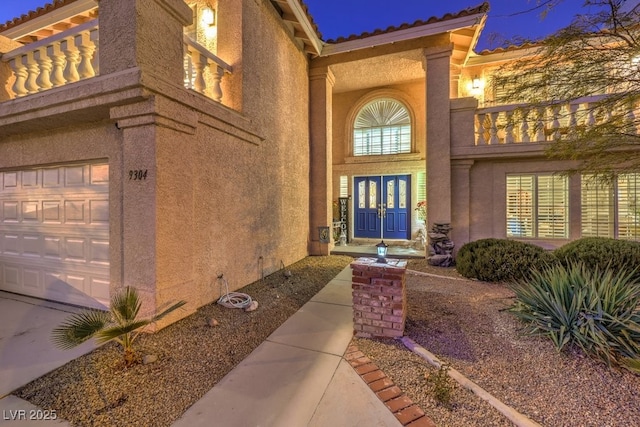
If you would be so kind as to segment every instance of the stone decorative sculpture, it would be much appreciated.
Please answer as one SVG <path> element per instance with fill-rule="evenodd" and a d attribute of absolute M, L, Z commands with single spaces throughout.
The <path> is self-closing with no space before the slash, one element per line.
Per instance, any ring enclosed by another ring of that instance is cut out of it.
<path fill-rule="evenodd" d="M 428 234 L 429 242 L 429 252 L 428 261 L 430 265 L 444 267 L 448 267 L 454 265 L 453 251 L 455 244 L 449 239 L 448 234 L 452 229 L 449 223 L 434 223 L 434 224 L 431 230 Z"/>

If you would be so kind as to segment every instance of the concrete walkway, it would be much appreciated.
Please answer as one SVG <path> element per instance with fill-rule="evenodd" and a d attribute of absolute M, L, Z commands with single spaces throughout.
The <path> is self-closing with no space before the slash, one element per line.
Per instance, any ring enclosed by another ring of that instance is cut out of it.
<path fill-rule="evenodd" d="M 177 427 L 207 426 L 216 425 L 228 427 L 274 426 L 352 427 L 401 426 L 398 420 L 370 389 L 348 363 L 342 358 L 351 340 L 353 332 L 352 316 L 351 269 L 347 267 L 269 337 L 211 390 L 190 408 L 172 426 Z"/>

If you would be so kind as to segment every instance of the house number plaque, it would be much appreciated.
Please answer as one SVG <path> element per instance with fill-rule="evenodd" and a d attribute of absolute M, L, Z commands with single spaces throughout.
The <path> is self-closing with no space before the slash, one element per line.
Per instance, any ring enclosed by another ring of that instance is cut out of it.
<path fill-rule="evenodd" d="M 147 169 L 141 170 L 143 169 L 140 169 L 136 170 L 129 170 L 129 179 L 135 181 L 146 180 L 148 174 L 148 170 Z"/>

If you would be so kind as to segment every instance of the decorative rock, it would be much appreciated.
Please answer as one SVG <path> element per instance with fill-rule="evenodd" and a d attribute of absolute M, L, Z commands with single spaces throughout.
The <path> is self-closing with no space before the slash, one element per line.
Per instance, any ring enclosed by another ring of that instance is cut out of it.
<path fill-rule="evenodd" d="M 208 326 L 213 327 L 215 327 L 219 325 L 219 322 L 214 318 L 209 318 L 207 322 Z"/>
<path fill-rule="evenodd" d="M 250 312 L 255 310 L 257 309 L 259 304 L 258 303 L 256 300 L 253 300 L 249 306 L 245 308 L 246 313 L 247 312 Z"/>
<path fill-rule="evenodd" d="M 148 355 L 144 355 L 143 358 L 143 364 L 145 365 L 153 363 L 157 361 L 158 359 L 159 358 L 155 355 L 150 354 Z"/>
<path fill-rule="evenodd" d="M 435 223 L 428 234 L 429 240 L 429 255 L 428 260 L 429 264 L 435 266 L 448 267 L 454 265 L 453 250 L 455 246 L 453 242 L 449 239 L 448 234 L 452 229 L 448 223 Z"/>

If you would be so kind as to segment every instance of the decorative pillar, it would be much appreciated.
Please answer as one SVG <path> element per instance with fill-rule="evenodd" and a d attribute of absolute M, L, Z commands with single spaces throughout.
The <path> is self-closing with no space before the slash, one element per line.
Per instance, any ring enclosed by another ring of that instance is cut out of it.
<path fill-rule="evenodd" d="M 319 231 L 331 226 L 333 218 L 332 205 L 333 194 L 332 189 L 332 91 L 335 80 L 334 76 L 328 66 L 310 70 L 310 144 L 310 174 L 309 251 L 310 255 L 329 255 L 332 243 L 324 243 Z"/>
<path fill-rule="evenodd" d="M 407 260 L 387 259 L 387 263 L 379 263 L 376 258 L 360 258 L 351 263 L 352 273 L 352 292 L 353 298 L 354 332 L 355 336 L 367 338 L 376 337 L 388 337 L 395 338 L 404 336 L 407 311 L 405 277 Z"/>
<path fill-rule="evenodd" d="M 102 76 L 137 67 L 145 74 L 151 74 L 178 86 L 183 86 L 184 75 L 183 38 L 183 27 L 192 23 L 194 13 L 183 0 L 99 0 L 100 24 L 100 40 L 109 42 L 100 44 L 100 66 Z"/>
<path fill-rule="evenodd" d="M 471 216 L 471 179 L 470 170 L 474 163 L 474 160 L 457 160 L 452 162 L 452 185 L 455 190 L 455 195 L 452 201 L 452 224 L 451 239 L 456 245 L 457 250 L 464 244 L 470 242 Z"/>
<path fill-rule="evenodd" d="M 426 71 L 426 92 L 427 154 L 427 210 L 428 230 L 432 227 L 434 223 L 451 223 L 451 171 L 450 158 L 451 154 L 450 137 L 450 81 L 450 59 L 452 51 L 452 45 L 424 48 L 424 67 Z"/>

